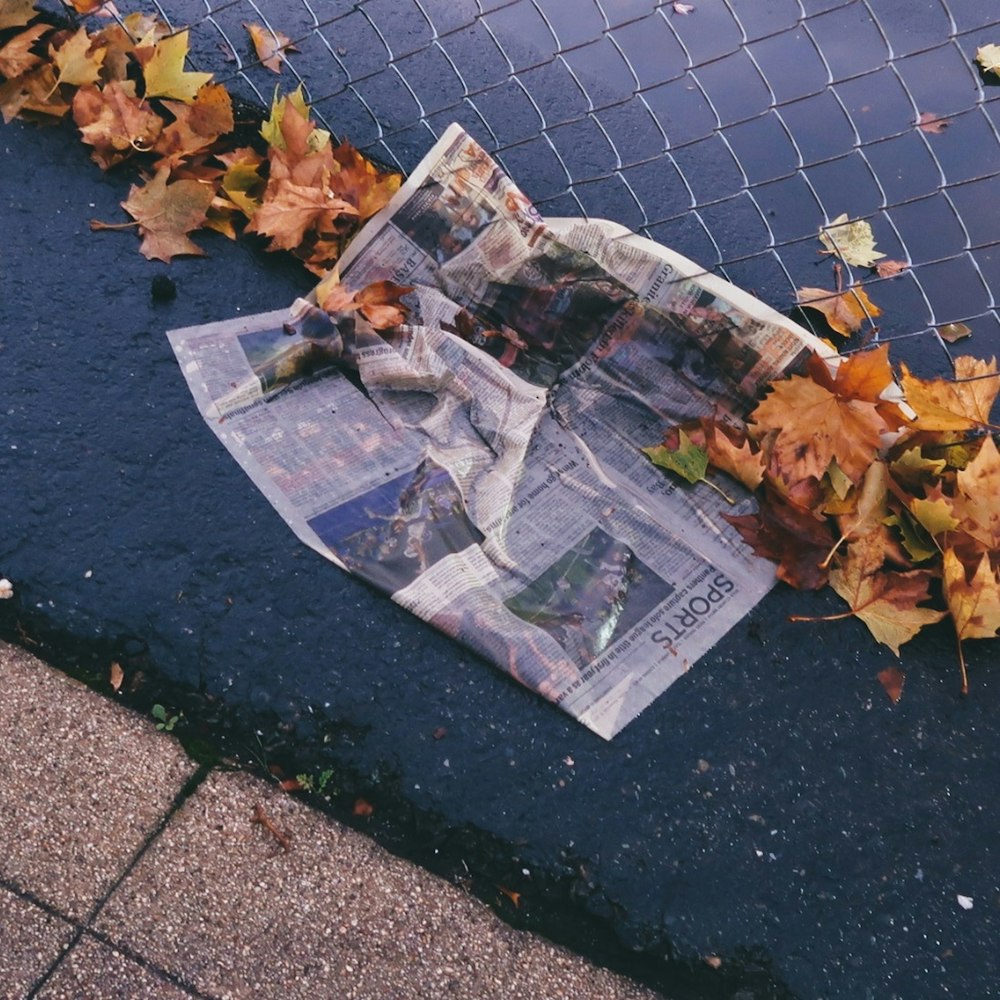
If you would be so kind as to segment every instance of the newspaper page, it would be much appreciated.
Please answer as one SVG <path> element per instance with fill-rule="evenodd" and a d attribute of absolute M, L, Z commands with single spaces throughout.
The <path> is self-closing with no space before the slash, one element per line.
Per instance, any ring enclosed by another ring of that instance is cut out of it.
<path fill-rule="evenodd" d="M 726 482 L 733 507 L 704 485 L 680 486 L 654 467 L 639 449 L 658 442 L 667 427 L 703 414 L 739 416 L 747 411 L 762 385 L 826 346 L 785 317 L 669 250 L 606 221 L 544 219 L 492 159 L 459 126 L 451 126 L 389 204 L 356 237 L 341 264 L 341 279 L 354 289 L 384 278 L 414 286 L 407 323 L 377 334 L 359 314 L 328 314 L 306 299 L 275 313 L 171 332 L 170 340 L 201 412 L 221 440 L 306 545 L 356 574 L 610 740 L 755 606 L 774 583 L 773 567 L 754 557 L 720 514 L 745 512 L 753 502 L 737 483 Z"/>

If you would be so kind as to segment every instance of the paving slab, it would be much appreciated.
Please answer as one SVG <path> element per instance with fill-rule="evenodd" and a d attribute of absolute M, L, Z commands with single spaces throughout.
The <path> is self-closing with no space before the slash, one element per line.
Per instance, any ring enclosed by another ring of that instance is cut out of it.
<path fill-rule="evenodd" d="M 74 926 L 56 915 L 0 887 L 0 999 L 5 1000 L 21 1000 L 59 958 L 76 933 Z"/>
<path fill-rule="evenodd" d="M 4 644 L 0 646 L 0 806 L 0 878 L 42 900 L 74 920 L 83 920 L 120 875 L 164 818 L 181 789 L 197 768 L 180 746 L 154 729 L 152 722 L 120 709 L 76 680 L 48 668 L 26 652 Z"/>
<path fill-rule="evenodd" d="M 212 996 L 270 998 L 342 997 L 346 1000 L 385 997 L 401 1000 L 526 1000 L 540 996 L 558 1000 L 654 1000 L 654 993 L 598 968 L 540 938 L 513 930 L 466 893 L 392 856 L 362 834 L 339 825 L 260 780 L 244 774 L 215 771 L 198 787 L 103 908 L 96 925 L 103 934 Z"/>
<path fill-rule="evenodd" d="M 187 1000 L 192 994 L 173 983 L 157 970 L 127 957 L 86 933 L 73 948 L 36 993 L 37 1000 L 133 1000 Z"/>

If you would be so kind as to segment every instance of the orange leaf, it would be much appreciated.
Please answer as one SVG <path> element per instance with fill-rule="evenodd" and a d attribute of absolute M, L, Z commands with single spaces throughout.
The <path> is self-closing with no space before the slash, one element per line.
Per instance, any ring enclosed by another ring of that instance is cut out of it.
<path fill-rule="evenodd" d="M 969 357 L 958 357 L 954 363 L 956 378 L 963 381 L 939 379 L 924 380 L 912 375 L 905 364 L 901 365 L 902 373 L 901 382 L 907 402 L 917 414 L 915 429 L 933 431 L 968 430 L 989 424 L 992 408 L 1000 387 L 1000 378 L 996 377 L 997 367 L 995 358 L 987 362 Z"/>
<path fill-rule="evenodd" d="M 515 908 L 519 908 L 520 899 L 522 894 L 519 892 L 514 891 L 502 885 L 497 885 L 498 890 L 511 901 Z"/>
<path fill-rule="evenodd" d="M 832 330 L 845 337 L 859 331 L 866 320 L 872 320 L 881 314 L 881 310 L 873 303 L 862 288 L 855 287 L 839 292 L 830 292 L 824 289 L 809 287 L 804 287 L 796 290 L 797 302 L 800 307 L 817 310 L 823 314 Z"/>
<path fill-rule="evenodd" d="M 269 250 L 294 249 L 304 242 L 308 230 L 332 231 L 339 216 L 356 214 L 355 208 L 347 202 L 336 198 L 322 187 L 305 186 L 288 181 L 275 185 L 269 184 L 264 200 L 255 213 L 247 229 L 272 238 Z"/>
<path fill-rule="evenodd" d="M 95 147 L 91 157 L 106 170 L 137 152 L 145 152 L 153 147 L 163 127 L 162 119 L 152 111 L 146 103 L 135 96 L 135 85 L 130 81 L 113 81 L 100 90 L 94 85 L 83 86 L 75 94 L 73 100 L 73 115 L 84 142 Z"/>
<path fill-rule="evenodd" d="M 119 691 L 124 680 L 124 672 L 122 667 L 117 661 L 113 661 L 110 666 L 109 671 L 109 684 L 115 692 Z"/>
<path fill-rule="evenodd" d="M 285 58 L 284 52 L 298 52 L 288 36 L 281 32 L 256 23 L 244 23 L 244 27 L 250 36 L 261 64 L 275 73 L 280 73 Z"/>
<path fill-rule="evenodd" d="M 366 818 L 371 816 L 374 812 L 374 806 L 364 798 L 358 797 L 355 802 L 352 809 L 353 815 Z"/>
<path fill-rule="evenodd" d="M 772 385 L 772 390 L 751 414 L 751 432 L 758 440 L 771 432 L 776 432 L 771 453 L 781 476 L 789 485 L 812 476 L 819 481 L 834 460 L 852 482 L 858 483 L 877 455 L 882 432 L 889 426 L 875 403 L 864 399 L 845 398 L 805 376 L 794 375 Z"/>

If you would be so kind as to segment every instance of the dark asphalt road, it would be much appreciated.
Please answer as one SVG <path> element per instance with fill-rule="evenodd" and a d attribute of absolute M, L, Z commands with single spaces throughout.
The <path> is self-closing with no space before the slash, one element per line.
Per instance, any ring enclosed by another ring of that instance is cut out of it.
<path fill-rule="evenodd" d="M 952 638 L 939 627 L 904 649 L 907 683 L 902 701 L 892 706 L 875 677 L 894 657 L 875 646 L 860 623 L 789 624 L 788 613 L 831 613 L 836 599 L 778 591 L 610 745 L 303 547 L 201 422 L 167 342 L 165 330 L 285 305 L 312 285 L 309 277 L 273 255 L 211 235 L 199 238 L 210 256 L 162 265 L 143 261 L 131 234 L 90 233 L 88 219 L 117 220 L 130 180 L 126 173 L 100 175 L 68 128 L 38 130 L 16 123 L 0 129 L 0 573 L 15 582 L 16 599 L 0 603 L 0 632 L 84 675 L 103 678 L 112 658 L 124 663 L 133 703 L 167 702 L 186 713 L 181 728 L 190 744 L 218 738 L 245 760 L 318 774 L 329 767 L 333 809 L 345 814 L 359 794 L 376 806 L 367 828 L 395 848 L 474 886 L 515 923 L 536 927 L 681 997 L 842 999 L 986 996 L 1000 978 L 995 944 L 1000 932 L 996 710 L 1000 679 L 987 644 L 969 644 L 971 694 L 961 699 Z M 177 283 L 177 299 L 157 304 L 150 285 L 162 273 Z M 517 909 L 497 886 L 522 893 Z"/>

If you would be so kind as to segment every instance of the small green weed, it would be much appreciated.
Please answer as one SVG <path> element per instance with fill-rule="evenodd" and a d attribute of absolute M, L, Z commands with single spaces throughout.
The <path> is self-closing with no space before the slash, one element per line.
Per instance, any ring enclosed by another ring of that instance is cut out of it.
<path fill-rule="evenodd" d="M 183 716 L 183 711 L 176 714 L 170 714 L 162 704 L 157 703 L 152 706 L 151 713 L 156 722 L 156 729 L 161 731 L 172 732 Z"/>

